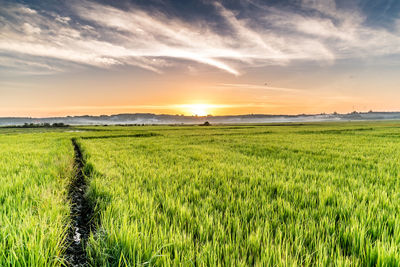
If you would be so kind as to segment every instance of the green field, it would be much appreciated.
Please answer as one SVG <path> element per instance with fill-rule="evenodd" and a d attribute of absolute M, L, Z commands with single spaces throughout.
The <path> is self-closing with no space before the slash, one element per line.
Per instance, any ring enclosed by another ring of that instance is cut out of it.
<path fill-rule="evenodd" d="M 69 221 L 69 206 L 66 200 L 66 190 L 72 175 L 73 150 L 68 139 L 49 133 L 34 134 L 30 133 L 18 134 L 8 133 L 7 129 L 0 129 L 0 266 L 59 266 L 63 261 L 64 237 Z"/>
<path fill-rule="evenodd" d="M 76 138 L 83 153 L 87 183 L 87 198 L 94 208 L 93 220 L 97 229 L 91 234 L 86 247 L 87 261 L 94 266 L 396 266 L 400 264 L 400 122 L 360 122 L 307 124 L 199 126 L 139 126 L 133 127 L 111 126 L 74 127 L 63 129 L 0 129 L 0 265 L 65 265 L 66 233 L 70 222 L 67 189 L 74 172 L 72 138 Z"/>

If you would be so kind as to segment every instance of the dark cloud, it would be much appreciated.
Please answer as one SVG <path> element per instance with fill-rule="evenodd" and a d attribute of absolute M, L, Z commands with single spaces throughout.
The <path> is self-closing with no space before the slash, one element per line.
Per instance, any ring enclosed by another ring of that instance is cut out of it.
<path fill-rule="evenodd" d="M 400 42 L 399 1 L 383 0 L 379 1 L 309 0 L 273 0 L 267 1 L 257 0 L 185 1 L 159 0 L 113 1 L 109 0 L 91 1 L 3 1 L 0 13 L 0 25 L 3 35 L 0 39 L 0 53 L 22 57 L 26 54 L 27 64 L 33 66 L 31 58 L 49 59 L 102 68 L 125 65 L 132 65 L 160 73 L 166 67 L 188 61 L 205 64 L 236 75 L 241 73 L 241 69 L 247 66 L 286 65 L 296 60 L 317 61 L 331 64 L 337 59 L 400 54 Z M 43 60 L 39 60 L 42 67 L 49 65 Z M 3 65 L 10 61 L 4 58 Z M 63 69 L 52 66 L 54 70 Z"/>

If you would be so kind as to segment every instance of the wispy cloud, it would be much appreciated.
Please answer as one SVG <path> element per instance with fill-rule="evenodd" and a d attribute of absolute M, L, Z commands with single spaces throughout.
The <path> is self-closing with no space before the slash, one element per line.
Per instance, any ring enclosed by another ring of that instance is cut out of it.
<path fill-rule="evenodd" d="M 284 98 L 284 99 L 288 100 L 288 98 L 298 101 L 300 97 L 302 99 L 312 99 L 315 101 L 321 100 L 322 101 L 326 100 L 349 101 L 357 101 L 357 98 L 341 94 L 337 92 L 333 92 L 315 91 L 303 89 L 296 88 L 278 87 L 272 86 L 268 84 L 261 85 L 257 84 L 231 83 L 220 83 L 209 87 L 213 89 L 230 90 L 242 90 L 246 92 L 253 91 L 257 91 L 257 99 L 254 100 L 260 102 L 260 106 L 265 105 L 265 99 L 269 99 L 271 96 L 264 94 L 268 91 L 275 94 L 274 101 L 278 102 Z"/>
<path fill-rule="evenodd" d="M 217 85 L 213 87 L 216 88 L 222 88 L 224 89 L 229 88 L 246 89 L 244 90 L 253 89 L 267 91 L 289 92 L 294 92 L 303 93 L 307 92 L 305 90 L 290 88 L 278 87 L 274 87 L 267 84 L 263 85 L 251 84 L 236 84 L 226 83 L 222 83 Z"/>
<path fill-rule="evenodd" d="M 103 68 L 107 68 L 119 65 L 129 65 L 136 66 L 156 72 L 161 72 L 172 64 L 177 64 L 175 59 L 192 61 L 208 65 L 238 76 L 246 66 L 279 64 L 284 65 L 296 60 L 306 60 L 330 63 L 339 58 L 374 56 L 400 53 L 400 29 L 391 32 L 382 28 L 374 28 L 365 25 L 365 17 L 357 10 L 347 11 L 338 9 L 333 0 L 303 0 L 301 5 L 303 12 L 280 10 L 257 2 L 248 0 L 250 4 L 258 8 L 254 17 L 242 16 L 218 3 L 212 4 L 220 20 L 228 27 L 227 31 L 222 32 L 212 23 L 205 21 L 188 22 L 180 18 L 168 16 L 162 12 L 148 11 L 136 8 L 125 10 L 89 1 L 70 1 L 69 5 L 73 16 L 43 12 L 21 4 L 6 4 L 0 13 L 0 52 L 7 54 L 26 55 L 37 57 L 56 59 L 62 61 Z M 38 58 L 33 63 L 31 58 L 25 63 L 43 71 L 59 71 L 61 67 L 40 62 Z M 0 62 L 5 67 L 17 67 L 3 58 Z"/>

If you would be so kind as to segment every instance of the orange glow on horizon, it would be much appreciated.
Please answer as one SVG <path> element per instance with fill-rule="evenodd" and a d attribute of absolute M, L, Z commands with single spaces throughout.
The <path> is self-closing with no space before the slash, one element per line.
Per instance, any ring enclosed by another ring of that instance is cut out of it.
<path fill-rule="evenodd" d="M 193 104 L 181 105 L 181 107 L 184 111 L 184 113 L 188 115 L 199 116 L 206 116 L 210 114 L 211 114 L 212 105 L 206 104 L 200 103 L 202 104 Z"/>

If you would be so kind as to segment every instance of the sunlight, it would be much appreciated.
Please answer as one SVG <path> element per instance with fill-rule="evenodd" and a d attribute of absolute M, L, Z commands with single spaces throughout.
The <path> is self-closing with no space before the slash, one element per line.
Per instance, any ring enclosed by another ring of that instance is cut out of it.
<path fill-rule="evenodd" d="M 208 116 L 206 115 L 210 114 L 210 109 L 211 105 L 205 104 L 189 104 L 191 105 L 186 105 L 186 108 L 189 114 L 190 113 L 192 115 L 203 116 Z"/>
<path fill-rule="evenodd" d="M 189 112 L 193 115 L 201 116 L 205 116 L 209 114 L 209 105 L 205 104 L 191 104 L 193 105 L 189 105 Z"/>

